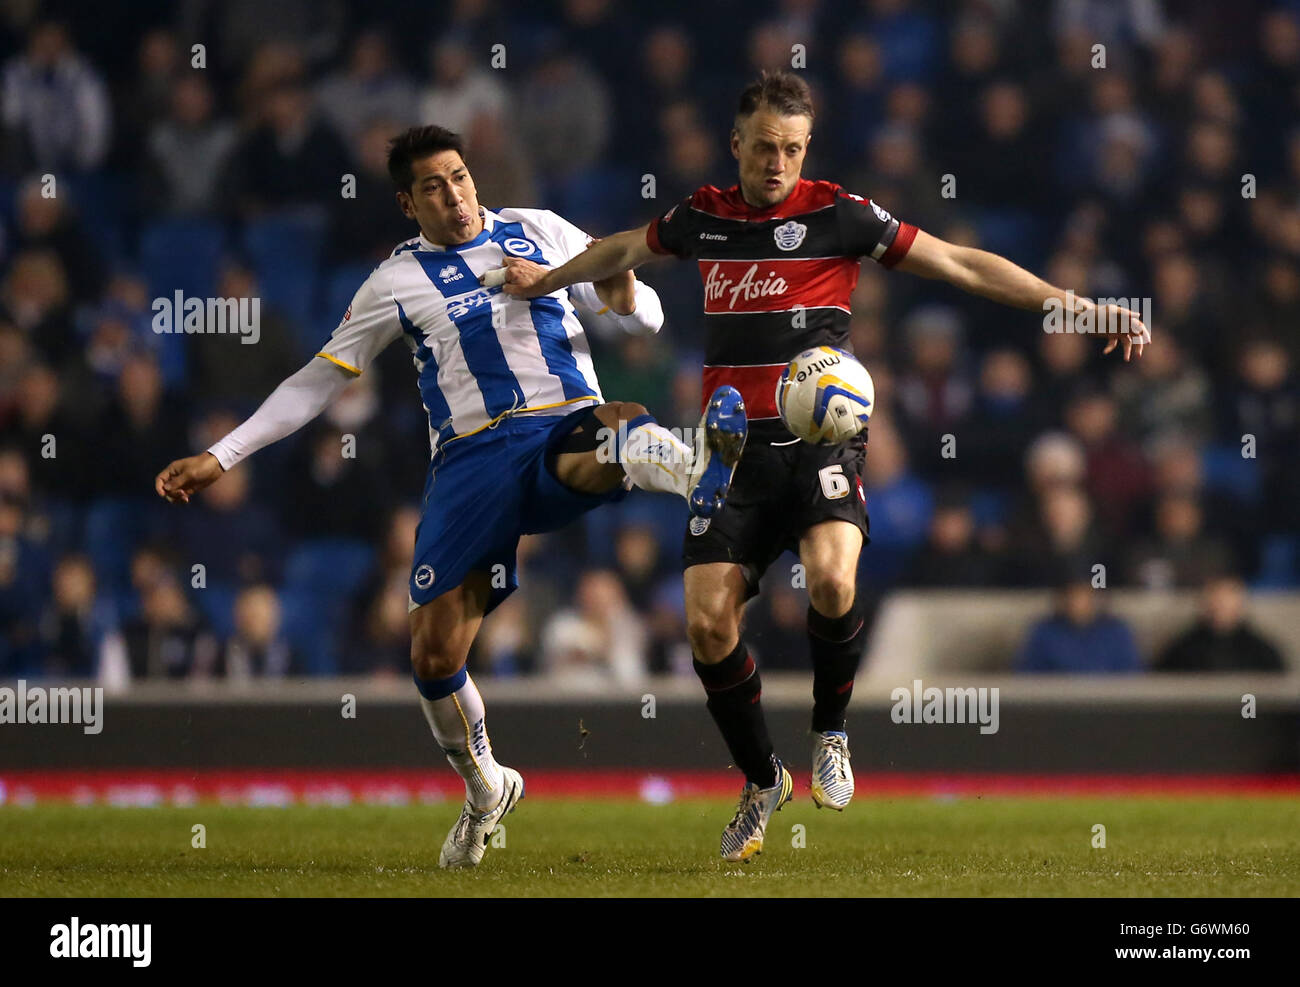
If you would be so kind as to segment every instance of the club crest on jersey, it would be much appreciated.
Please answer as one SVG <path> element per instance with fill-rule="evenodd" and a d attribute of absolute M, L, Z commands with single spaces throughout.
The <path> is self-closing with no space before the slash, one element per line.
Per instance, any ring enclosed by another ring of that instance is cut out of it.
<path fill-rule="evenodd" d="M 689 532 L 692 536 L 699 536 L 704 534 L 708 529 L 711 522 L 711 518 L 701 517 L 694 517 L 690 520 L 688 528 Z"/>
<path fill-rule="evenodd" d="M 439 277 L 444 282 L 448 282 L 462 279 L 465 275 L 454 265 L 448 264 L 439 271 Z"/>
<path fill-rule="evenodd" d="M 784 251 L 790 251 L 799 247 L 803 242 L 807 232 L 807 226 L 791 220 L 774 229 L 774 239 L 777 247 Z"/>
<path fill-rule="evenodd" d="M 503 251 L 515 255 L 527 255 L 532 253 L 534 249 L 533 243 L 526 239 L 512 237 L 502 241 L 501 246 Z"/>

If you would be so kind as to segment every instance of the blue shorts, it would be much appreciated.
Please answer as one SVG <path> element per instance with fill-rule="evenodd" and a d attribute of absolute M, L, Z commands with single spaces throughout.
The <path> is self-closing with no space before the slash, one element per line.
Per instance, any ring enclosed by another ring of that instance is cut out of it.
<path fill-rule="evenodd" d="M 418 529 L 409 589 L 412 604 L 419 607 L 460 584 L 472 570 L 489 574 L 491 591 L 485 612 L 490 612 L 517 587 L 516 552 L 520 535 L 546 532 L 561 528 L 597 506 L 622 500 L 629 492 L 621 485 L 602 495 L 578 493 L 561 484 L 546 466 L 547 451 L 568 436 L 595 405 L 561 416 L 511 416 L 489 429 L 439 448 L 432 459 L 424 491 L 422 516 Z"/>

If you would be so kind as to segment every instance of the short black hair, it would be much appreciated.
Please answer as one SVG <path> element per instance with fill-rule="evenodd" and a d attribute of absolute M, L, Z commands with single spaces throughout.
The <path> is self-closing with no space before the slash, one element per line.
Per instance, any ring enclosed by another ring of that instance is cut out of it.
<path fill-rule="evenodd" d="M 772 71 L 764 70 L 757 79 L 745 88 L 740 97 L 736 118 L 737 123 L 764 107 L 775 111 L 785 116 L 805 115 L 811 120 L 815 117 L 811 90 L 807 83 L 796 74 L 786 71 Z"/>
<path fill-rule="evenodd" d="M 460 135 L 445 128 L 434 125 L 412 127 L 393 138 L 389 143 L 387 166 L 389 176 L 399 190 L 409 192 L 414 179 L 412 163 L 417 159 L 444 151 L 454 150 L 464 159 L 464 142 Z"/>

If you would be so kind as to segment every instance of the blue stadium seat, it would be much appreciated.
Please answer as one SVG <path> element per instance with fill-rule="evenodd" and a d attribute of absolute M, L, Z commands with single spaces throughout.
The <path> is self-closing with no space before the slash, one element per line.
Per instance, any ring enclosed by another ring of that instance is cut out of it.
<path fill-rule="evenodd" d="M 171 297 L 178 288 L 187 296 L 205 298 L 214 296 L 217 288 L 218 270 L 225 244 L 223 229 L 213 221 L 191 218 L 162 220 L 146 226 L 140 236 L 140 263 L 153 295 L 157 297 Z"/>
<path fill-rule="evenodd" d="M 1254 589 L 1293 589 L 1300 585 L 1300 537 L 1293 535 L 1271 535 L 1264 538 L 1261 545 L 1259 570 L 1251 584 Z"/>
<path fill-rule="evenodd" d="M 349 539 L 314 539 L 300 544 L 288 556 L 281 596 L 283 627 L 286 638 L 303 659 L 305 670 L 310 674 L 335 674 L 339 665 L 339 645 L 345 631 L 354 596 L 370 574 L 374 552 L 368 543 Z"/>
<path fill-rule="evenodd" d="M 357 290 L 374 269 L 373 265 L 363 264 L 349 264 L 330 269 L 323 277 L 323 289 L 320 293 L 320 307 L 316 314 L 316 348 L 320 346 L 339 324 Z"/>
<path fill-rule="evenodd" d="M 117 594 L 129 589 L 131 556 L 136 548 L 146 543 L 148 535 L 149 513 L 146 505 L 133 498 L 102 498 L 91 503 L 87 509 L 85 521 L 85 550 L 91 560 L 99 586 L 108 593 Z"/>
<path fill-rule="evenodd" d="M 1226 494 L 1243 504 L 1257 503 L 1260 493 L 1260 480 L 1257 460 L 1243 457 L 1241 445 L 1235 443 L 1207 446 L 1202 455 L 1202 465 L 1206 486 L 1209 490 Z"/>
<path fill-rule="evenodd" d="M 214 633 L 224 641 L 235 631 L 234 606 L 238 591 L 232 586 L 221 583 L 209 583 L 205 588 L 191 592 L 191 598 L 210 625 Z"/>
<path fill-rule="evenodd" d="M 315 352 L 321 342 L 316 337 L 313 303 L 319 271 L 319 262 L 325 234 L 324 216 L 309 212 L 294 211 L 273 214 L 248 223 L 242 241 L 256 273 L 263 303 L 281 311 L 291 320 L 302 350 Z"/>

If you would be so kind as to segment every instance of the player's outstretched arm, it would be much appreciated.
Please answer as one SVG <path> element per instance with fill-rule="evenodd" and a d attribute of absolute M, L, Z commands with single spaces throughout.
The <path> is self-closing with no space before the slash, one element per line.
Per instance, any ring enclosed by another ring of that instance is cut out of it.
<path fill-rule="evenodd" d="M 997 254 L 953 244 L 918 230 L 914 242 L 894 269 L 945 281 L 963 290 L 1012 307 L 1043 312 L 1049 300 L 1077 314 L 1096 307 L 1092 301 L 1078 297 L 1052 285 Z M 1144 345 L 1151 341 L 1150 331 L 1137 314 L 1122 306 L 1107 304 L 1103 312 L 1097 313 L 1097 325 L 1116 327 L 1116 333 L 1110 337 L 1104 351 L 1107 355 L 1122 342 L 1125 361 L 1134 353 L 1140 358 Z"/>
<path fill-rule="evenodd" d="M 657 255 L 649 248 L 646 239 L 647 227 L 624 231 L 599 240 L 560 267 L 550 270 L 515 263 L 513 259 L 507 259 L 506 276 L 503 292 L 522 299 L 539 297 L 581 282 L 599 283 L 636 267 Z"/>
<path fill-rule="evenodd" d="M 191 496 L 215 482 L 227 470 L 254 452 L 292 433 L 315 418 L 346 386 L 355 375 L 324 359 L 314 358 L 308 364 L 280 384 L 251 417 L 203 453 L 173 461 L 155 477 L 155 489 L 159 496 L 173 503 L 188 503 Z"/>

